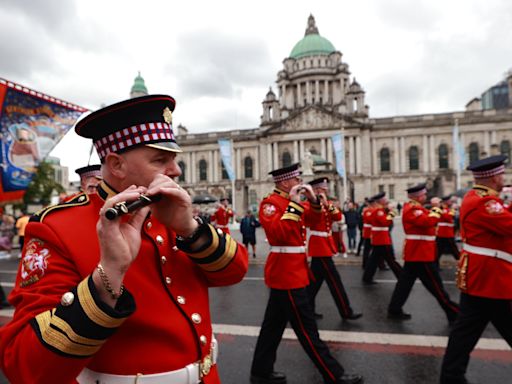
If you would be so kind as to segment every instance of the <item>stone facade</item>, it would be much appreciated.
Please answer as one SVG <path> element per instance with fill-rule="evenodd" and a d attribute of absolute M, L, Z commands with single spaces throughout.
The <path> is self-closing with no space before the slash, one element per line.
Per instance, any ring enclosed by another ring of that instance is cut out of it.
<path fill-rule="evenodd" d="M 236 211 L 242 212 L 249 206 L 254 207 L 274 187 L 267 172 L 289 164 L 302 161 L 311 153 L 314 159 L 314 175 L 304 176 L 305 182 L 325 174 L 335 180 L 333 192 L 340 196 L 346 195 L 357 201 L 380 191 L 386 191 L 391 200 L 403 202 L 406 198 L 405 188 L 417 183 L 427 181 L 433 193 L 442 196 L 457 190 L 452 134 L 453 127 L 457 123 L 467 160 L 501 152 L 509 155 L 512 141 L 512 108 L 497 110 L 484 110 L 473 108 L 460 112 L 370 119 L 364 91 L 354 78 L 351 82 L 348 65 L 342 61 L 342 53 L 328 50 L 330 43 L 319 35 L 313 17 L 310 16 L 305 36 L 283 62 L 283 68 L 277 75 L 278 96 L 270 89 L 262 103 L 263 110 L 260 126 L 252 129 L 194 134 L 181 127 L 177 140 L 184 151 L 177 158 L 184 171 L 180 184 L 193 195 L 207 193 L 217 196 L 232 196 L 232 184 L 224 174 L 217 142 L 220 138 L 232 140 L 236 174 L 235 191 Z M 345 191 L 334 169 L 334 156 L 331 136 L 340 132 L 344 133 L 347 186 Z M 468 187 L 472 181 L 470 173 L 463 170 L 460 177 L 460 187 Z M 320 48 L 309 51 L 313 37 Z"/>

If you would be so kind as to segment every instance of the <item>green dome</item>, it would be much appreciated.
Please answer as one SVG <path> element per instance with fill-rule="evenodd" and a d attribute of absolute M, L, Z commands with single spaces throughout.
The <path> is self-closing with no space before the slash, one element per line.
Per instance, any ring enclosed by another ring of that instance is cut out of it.
<path fill-rule="evenodd" d="M 140 72 L 139 72 L 137 77 L 134 79 L 134 83 L 131 89 L 131 92 L 134 93 L 141 93 L 148 94 L 147 88 L 146 88 L 144 79 L 141 77 Z"/>
<path fill-rule="evenodd" d="M 328 40 L 319 35 L 318 29 L 316 25 L 314 17 L 311 14 L 308 19 L 308 26 L 304 38 L 297 43 L 292 50 L 289 57 L 296 59 L 302 57 L 316 55 L 328 55 L 336 51 L 336 50 L 332 43 Z"/>

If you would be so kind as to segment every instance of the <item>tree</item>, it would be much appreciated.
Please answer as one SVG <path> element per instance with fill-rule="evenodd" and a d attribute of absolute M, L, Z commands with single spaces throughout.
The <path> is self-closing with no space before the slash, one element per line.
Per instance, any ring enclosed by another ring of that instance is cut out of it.
<path fill-rule="evenodd" d="M 51 201 L 51 197 L 54 191 L 58 193 L 65 192 L 64 188 L 54 180 L 54 169 L 51 163 L 43 161 L 37 166 L 37 171 L 34 175 L 31 182 L 28 187 L 23 198 L 25 205 L 32 203 L 39 203 L 43 205 L 48 205 Z"/>

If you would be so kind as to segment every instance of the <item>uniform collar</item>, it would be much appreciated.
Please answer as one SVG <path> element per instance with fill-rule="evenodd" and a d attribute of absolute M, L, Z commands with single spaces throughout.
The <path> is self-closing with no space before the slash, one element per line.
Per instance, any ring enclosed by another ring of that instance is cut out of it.
<path fill-rule="evenodd" d="M 104 201 L 118 194 L 117 190 L 116 192 L 112 187 L 110 187 L 103 179 L 97 188 L 97 193 L 100 197 Z"/>
<path fill-rule="evenodd" d="M 422 206 L 423 205 L 419 202 L 415 200 L 411 199 L 409 200 L 409 204 L 414 205 Z"/>
<path fill-rule="evenodd" d="M 475 184 L 473 187 L 473 189 L 483 191 L 492 196 L 499 196 L 499 194 L 497 191 L 490 187 L 480 184 Z"/>
<path fill-rule="evenodd" d="M 275 193 L 285 198 L 289 198 L 289 193 L 281 190 L 278 188 L 274 188 L 274 193 Z"/>

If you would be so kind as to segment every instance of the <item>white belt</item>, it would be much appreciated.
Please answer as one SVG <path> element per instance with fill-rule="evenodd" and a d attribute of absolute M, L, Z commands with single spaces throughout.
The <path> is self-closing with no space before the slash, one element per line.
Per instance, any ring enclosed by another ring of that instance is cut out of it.
<path fill-rule="evenodd" d="M 512 264 L 512 254 L 508 253 L 504 251 L 488 248 L 481 247 L 470 245 L 466 243 L 463 243 L 463 250 L 480 255 L 484 256 L 495 257 L 506 261 Z"/>
<path fill-rule="evenodd" d="M 389 227 L 377 227 L 373 226 L 372 229 L 372 231 L 389 231 Z"/>
<path fill-rule="evenodd" d="M 118 375 L 96 372 L 85 367 L 76 379 L 79 384 L 170 384 L 198 384 L 202 382 L 202 377 L 208 374 L 212 366 L 216 363 L 218 352 L 218 345 L 216 340 L 212 339 L 210 354 L 205 357 L 201 362 L 196 362 L 189 364 L 185 367 L 177 370 L 161 373 L 145 375 L 141 374 L 135 375 Z"/>
<path fill-rule="evenodd" d="M 420 235 L 410 234 L 409 236 L 409 234 L 405 236 L 405 239 L 412 240 L 421 240 L 430 241 L 434 241 L 436 240 L 436 236 Z"/>
<path fill-rule="evenodd" d="M 440 222 L 436 225 L 441 226 L 450 227 L 454 227 L 454 224 L 453 223 L 441 222 Z"/>
<path fill-rule="evenodd" d="M 332 235 L 332 233 L 331 232 L 327 232 L 321 231 L 311 230 L 310 233 L 311 235 L 320 237 L 324 237 L 326 238 Z"/>
<path fill-rule="evenodd" d="M 369 228 L 373 227 L 369 224 L 363 224 L 363 227 Z"/>
<path fill-rule="evenodd" d="M 271 246 L 270 249 L 271 252 L 280 253 L 305 253 L 306 251 L 306 247 L 304 246 Z"/>
<path fill-rule="evenodd" d="M 227 225 L 215 225 L 219 228 L 229 228 L 229 226 Z"/>

